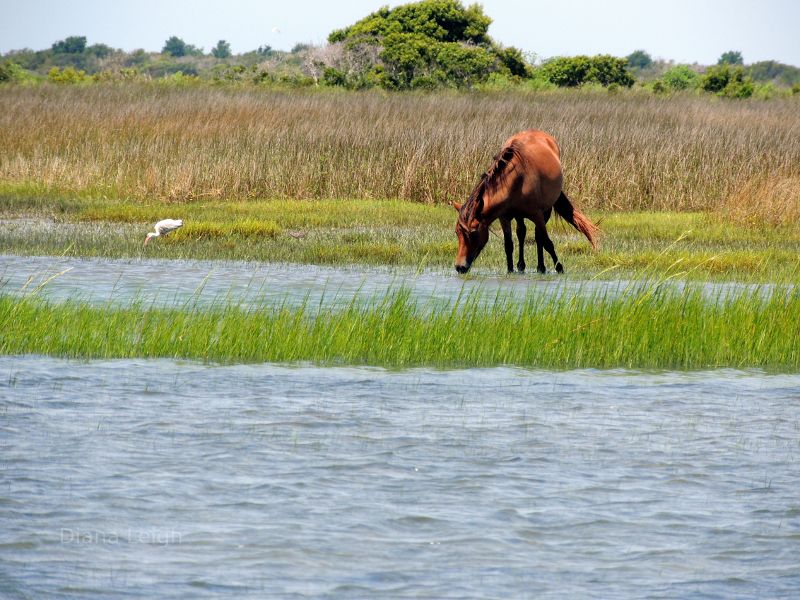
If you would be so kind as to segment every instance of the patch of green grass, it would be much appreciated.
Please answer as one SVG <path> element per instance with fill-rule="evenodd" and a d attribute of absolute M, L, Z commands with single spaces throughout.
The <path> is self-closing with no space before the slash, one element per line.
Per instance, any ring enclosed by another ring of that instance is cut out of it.
<path fill-rule="evenodd" d="M 454 229 L 455 213 L 451 207 L 389 200 L 305 200 L 207 201 L 173 204 L 150 204 L 75 197 L 58 201 L 12 195 L 0 197 L 0 217 L 10 220 L 0 229 L 0 253 L 86 256 L 221 259 L 327 264 L 380 264 L 452 268 L 457 245 Z M 602 230 L 600 249 L 594 253 L 585 239 L 560 219 L 552 218 L 549 229 L 568 274 L 584 277 L 637 277 L 642 269 L 657 273 L 677 267 L 689 278 L 749 281 L 796 281 L 799 277 L 800 229 L 793 227 L 753 227 L 723 222 L 712 213 L 627 212 L 591 212 L 590 217 L 600 222 Z M 493 235 L 475 267 L 484 272 L 504 273 L 506 265 L 501 239 Z M 182 229 L 143 248 L 142 243 L 152 224 L 163 218 L 183 218 L 186 224 Z M 531 230 L 526 241 L 526 259 L 530 272 L 535 270 L 536 248 Z M 500 236 L 498 224 L 492 228 Z"/>
<path fill-rule="evenodd" d="M 405 289 L 383 296 L 366 306 L 353 302 L 349 308 L 332 313 L 312 306 L 244 308 L 228 305 L 166 308 L 95 306 L 77 302 L 51 304 L 35 297 L 17 298 L 0 295 L 0 354 L 34 353 L 77 358 L 168 357 L 220 362 L 282 362 L 311 361 L 324 364 L 363 364 L 402 367 L 424 365 L 442 367 L 509 365 L 543 368 L 653 368 L 686 369 L 758 367 L 792 372 L 800 369 L 800 290 L 793 288 L 758 289 L 729 298 L 707 299 L 699 286 L 682 290 L 655 283 L 637 286 L 620 296 L 573 296 L 554 302 L 534 293 L 521 303 L 499 298 L 487 307 L 475 293 L 443 305 L 415 301 Z"/>

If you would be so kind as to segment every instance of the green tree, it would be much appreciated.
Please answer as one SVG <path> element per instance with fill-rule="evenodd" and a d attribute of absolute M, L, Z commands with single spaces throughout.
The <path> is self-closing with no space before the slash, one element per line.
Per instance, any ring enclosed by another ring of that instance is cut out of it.
<path fill-rule="evenodd" d="M 230 44 L 224 40 L 219 40 L 217 44 L 211 51 L 212 55 L 216 58 L 221 59 L 229 58 L 231 54 Z"/>
<path fill-rule="evenodd" d="M 519 77 L 530 77 L 530 69 L 521 52 L 515 48 L 504 48 L 494 43 L 487 34 L 491 19 L 483 13 L 482 6 L 475 4 L 465 7 L 459 0 L 424 0 L 391 8 L 384 7 L 348 27 L 333 31 L 328 38 L 329 42 L 342 48 L 337 57 L 324 65 L 346 75 L 344 79 L 350 86 L 375 85 L 399 89 L 435 87 L 441 85 L 463 87 L 482 82 L 493 72 Z M 342 77 L 331 75 L 324 80 L 330 83 L 342 81 Z"/>
<path fill-rule="evenodd" d="M 651 66 L 653 62 L 651 56 L 646 51 L 639 49 L 641 50 L 636 50 L 627 56 L 628 65 L 632 68 L 639 69 L 645 69 Z"/>
<path fill-rule="evenodd" d="M 743 65 L 744 63 L 742 54 L 740 51 L 736 51 L 730 50 L 722 54 L 718 60 L 717 65 Z"/>
<path fill-rule="evenodd" d="M 164 47 L 162 49 L 162 53 L 168 54 L 174 57 L 181 57 L 187 55 L 187 44 L 182 39 L 172 35 L 165 43 Z"/>
<path fill-rule="evenodd" d="M 63 40 L 55 42 L 52 46 L 52 51 L 57 54 L 79 54 L 84 52 L 86 48 L 87 40 L 86 36 L 70 36 Z"/>

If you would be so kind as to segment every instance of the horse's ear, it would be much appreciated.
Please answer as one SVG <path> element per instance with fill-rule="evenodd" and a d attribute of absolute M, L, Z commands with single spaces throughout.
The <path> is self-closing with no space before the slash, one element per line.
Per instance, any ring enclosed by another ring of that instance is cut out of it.
<path fill-rule="evenodd" d="M 483 197 L 481 197 L 477 200 L 474 214 L 474 218 L 480 220 L 482 216 L 482 212 L 484 204 Z"/>
<path fill-rule="evenodd" d="M 457 211 L 460 211 L 462 207 L 462 204 L 460 203 L 455 202 L 451 202 L 451 206 Z"/>

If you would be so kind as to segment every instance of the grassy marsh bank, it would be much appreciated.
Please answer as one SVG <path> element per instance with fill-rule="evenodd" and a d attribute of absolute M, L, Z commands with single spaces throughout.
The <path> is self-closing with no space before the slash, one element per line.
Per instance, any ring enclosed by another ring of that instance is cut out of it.
<path fill-rule="evenodd" d="M 709 302 L 698 289 L 677 290 L 652 283 L 617 297 L 572 297 L 555 303 L 531 294 L 523 304 L 499 299 L 485 307 L 474 294 L 445 305 L 423 306 L 402 289 L 375 300 L 370 306 L 353 304 L 349 309 L 332 312 L 311 306 L 244 309 L 228 305 L 205 308 L 189 306 L 161 309 L 135 305 L 127 307 L 93 306 L 76 302 L 50 304 L 36 297 L 16 298 L 0 294 L 0 354 L 34 353 L 77 358 L 168 357 L 221 362 L 283 362 L 310 361 L 326 364 L 363 364 L 400 367 L 424 365 L 441 367 L 511 365 L 542 368 L 648 368 L 693 369 L 721 367 L 754 367 L 790 371 L 800 370 L 800 292 L 795 288 L 759 289 Z"/>
<path fill-rule="evenodd" d="M 384 200 L 312 200 L 198 201 L 171 205 L 76 198 L 53 200 L 7 193 L 0 209 L 0 219 L 7 219 L 0 229 L 0 253 L 8 254 L 248 260 L 313 264 L 349 264 L 400 265 L 450 269 L 455 255 L 454 211 L 448 206 Z M 592 218 L 600 220 L 603 233 L 600 252 L 592 252 L 584 238 L 560 220 L 553 219 L 550 229 L 560 256 L 569 274 L 591 277 L 607 270 L 607 276 L 639 276 L 641 270 L 683 272 L 687 278 L 750 281 L 791 281 L 799 279 L 800 231 L 795 227 L 728 221 L 723 213 L 591 211 Z M 153 222 L 165 217 L 185 219 L 186 227 L 144 249 L 141 243 Z M 506 265 L 500 239 L 492 237 L 476 267 L 502 273 Z M 535 267 L 535 246 L 532 234 L 526 241 L 527 262 Z"/>

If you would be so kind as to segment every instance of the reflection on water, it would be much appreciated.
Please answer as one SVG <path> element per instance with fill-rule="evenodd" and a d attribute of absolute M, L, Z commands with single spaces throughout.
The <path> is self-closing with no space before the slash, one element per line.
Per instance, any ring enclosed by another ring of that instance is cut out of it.
<path fill-rule="evenodd" d="M 77 362 L 41 357 L 0 357 L 0 597 L 262 598 L 267 597 L 649 597 L 792 597 L 800 587 L 797 552 L 800 535 L 800 375 L 772 376 L 757 372 L 654 373 L 577 371 L 547 372 L 505 368 L 445 371 L 262 365 L 226 366 L 135 360 Z"/>

